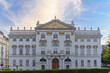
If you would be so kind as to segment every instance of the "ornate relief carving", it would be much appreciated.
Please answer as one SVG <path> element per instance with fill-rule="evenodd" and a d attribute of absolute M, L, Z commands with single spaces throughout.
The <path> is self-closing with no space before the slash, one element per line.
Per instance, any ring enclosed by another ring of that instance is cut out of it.
<path fill-rule="evenodd" d="M 47 32 L 47 35 L 52 35 L 52 32 Z"/>
<path fill-rule="evenodd" d="M 37 35 L 41 34 L 39 33 L 41 32 L 37 32 Z"/>
<path fill-rule="evenodd" d="M 64 35 L 64 32 L 59 32 L 59 35 Z"/>
<path fill-rule="evenodd" d="M 61 24 L 59 24 L 53 23 L 55 24 L 51 24 L 43 27 L 41 28 L 69 28 Z"/>
<path fill-rule="evenodd" d="M 32 48 L 36 48 L 36 45 L 32 45 Z"/>
<path fill-rule="evenodd" d="M 72 32 L 71 35 L 74 35 L 74 32 Z"/>

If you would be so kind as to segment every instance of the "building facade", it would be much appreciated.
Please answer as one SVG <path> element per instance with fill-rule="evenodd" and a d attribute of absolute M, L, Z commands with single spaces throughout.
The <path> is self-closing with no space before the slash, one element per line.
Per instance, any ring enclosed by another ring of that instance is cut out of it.
<path fill-rule="evenodd" d="M 0 31 L 0 68 L 8 68 L 9 67 L 9 63 L 7 62 L 9 62 L 8 58 L 9 52 L 9 42 L 7 37 L 5 36 L 4 36 L 3 32 Z"/>
<path fill-rule="evenodd" d="M 39 20 L 36 25 L 35 30 L 34 29 L 33 31 L 31 27 L 30 30 L 26 30 L 24 26 L 24 30 L 19 30 L 19 28 L 16 30 L 10 29 L 9 38 L 9 44 L 10 42 L 9 49 L 9 65 L 10 69 L 15 70 L 25 70 L 44 69 L 63 69 L 82 68 L 101 68 L 101 38 L 102 36 L 100 32 L 99 28 L 96 30 L 92 30 L 92 27 L 90 30 L 86 30 L 86 28 L 83 29 L 85 30 L 80 30 L 80 28 L 76 29 L 73 21 L 69 24 L 63 22 L 56 18 L 44 24 L 39 24 Z"/>

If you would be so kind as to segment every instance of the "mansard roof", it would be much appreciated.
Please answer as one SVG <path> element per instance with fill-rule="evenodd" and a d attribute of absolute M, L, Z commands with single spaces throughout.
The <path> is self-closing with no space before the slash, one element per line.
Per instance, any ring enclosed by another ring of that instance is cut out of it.
<path fill-rule="evenodd" d="M 43 24 L 37 24 L 37 26 L 36 29 L 74 29 L 74 30 L 77 29 L 74 27 L 74 24 L 68 24 L 61 21 L 59 19 L 54 19 L 46 23 Z M 51 28 L 50 27 L 48 27 L 49 25 L 52 25 L 52 27 Z M 55 28 L 55 26 L 57 26 L 58 25 L 58 27 L 57 28 Z M 52 25 L 52 24 L 55 24 L 55 25 Z M 61 26 L 63 26 L 61 27 Z M 59 25 L 58 24 L 59 24 Z M 47 27 L 46 27 L 47 26 Z M 53 27 L 54 26 L 54 27 Z"/>

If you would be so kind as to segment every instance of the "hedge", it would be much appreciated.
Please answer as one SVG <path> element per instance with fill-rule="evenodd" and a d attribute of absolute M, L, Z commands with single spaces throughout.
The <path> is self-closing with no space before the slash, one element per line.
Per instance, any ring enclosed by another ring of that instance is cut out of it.
<path fill-rule="evenodd" d="M 108 73 L 110 70 L 109 68 L 102 68 L 98 69 L 69 69 L 55 70 L 27 70 L 19 71 L 21 70 L 15 71 L 0 71 L 0 73 Z"/>

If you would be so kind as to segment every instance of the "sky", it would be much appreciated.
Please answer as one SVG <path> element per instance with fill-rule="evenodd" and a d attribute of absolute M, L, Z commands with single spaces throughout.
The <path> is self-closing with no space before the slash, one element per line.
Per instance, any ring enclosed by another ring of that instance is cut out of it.
<path fill-rule="evenodd" d="M 15 29 L 17 29 L 18 26 L 21 29 L 23 29 L 24 25 L 28 30 L 28 28 L 33 27 L 33 30 L 36 25 L 37 21 L 41 22 L 39 23 L 41 24 L 45 23 L 53 19 L 54 19 L 55 16 L 62 21 L 63 21 L 67 23 L 71 23 L 71 21 L 74 21 L 76 27 L 80 27 L 82 31 L 83 30 L 85 26 L 88 30 L 90 30 L 91 26 L 93 30 L 97 30 L 98 26 L 100 29 L 101 33 L 103 36 L 101 40 L 101 44 L 106 44 L 106 42 L 108 39 L 108 35 L 110 31 L 110 0 L 0 0 L 0 31 L 4 32 L 4 33 L 7 37 L 10 31 L 10 28 L 11 26 Z"/>

